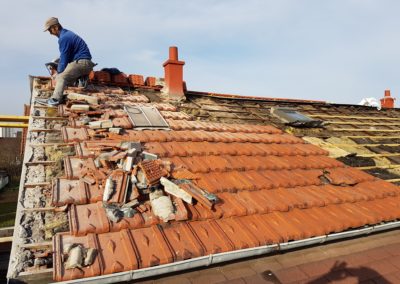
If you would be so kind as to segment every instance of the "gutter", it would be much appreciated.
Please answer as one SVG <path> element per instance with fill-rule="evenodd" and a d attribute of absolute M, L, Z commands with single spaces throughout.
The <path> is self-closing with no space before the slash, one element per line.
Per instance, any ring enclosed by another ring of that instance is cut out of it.
<path fill-rule="evenodd" d="M 388 230 L 400 227 L 400 221 L 391 222 L 348 231 L 315 237 L 296 241 L 292 241 L 284 243 L 263 246 L 209 255 L 163 265 L 146 268 L 111 274 L 99 276 L 60 282 L 53 282 L 58 284 L 77 283 L 84 283 L 103 284 L 112 283 L 135 280 L 170 273 L 182 271 L 195 268 L 206 267 L 215 264 L 255 256 L 264 255 L 270 253 L 289 250 L 308 246 L 321 244 L 327 242 L 354 237 L 358 237 L 372 233 Z"/>

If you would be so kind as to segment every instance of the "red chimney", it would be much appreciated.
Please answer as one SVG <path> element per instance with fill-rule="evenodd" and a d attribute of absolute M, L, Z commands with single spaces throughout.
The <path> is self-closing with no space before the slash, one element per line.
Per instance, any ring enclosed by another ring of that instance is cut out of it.
<path fill-rule="evenodd" d="M 183 76 L 183 65 L 186 63 L 183 61 L 178 61 L 178 51 L 177 47 L 173 46 L 169 48 L 169 60 L 165 61 L 163 65 L 165 74 L 164 78 L 165 82 L 165 85 L 162 91 L 166 96 L 167 99 L 170 100 L 180 101 L 185 99 L 184 91 Z"/>
<path fill-rule="evenodd" d="M 385 90 L 384 97 L 385 98 L 380 99 L 382 109 L 383 108 L 394 108 L 394 102 L 395 98 L 391 97 L 390 92 L 390 90 Z"/>

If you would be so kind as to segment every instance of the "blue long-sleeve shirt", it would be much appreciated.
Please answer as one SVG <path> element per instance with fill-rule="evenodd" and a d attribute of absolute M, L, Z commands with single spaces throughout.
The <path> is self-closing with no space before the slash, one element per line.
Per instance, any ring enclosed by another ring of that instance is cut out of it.
<path fill-rule="evenodd" d="M 58 41 L 60 53 L 60 59 L 57 71 L 58 73 L 62 73 L 65 69 L 68 63 L 80 59 L 91 59 L 92 57 L 88 47 L 84 40 L 73 32 L 63 28 L 60 32 Z"/>

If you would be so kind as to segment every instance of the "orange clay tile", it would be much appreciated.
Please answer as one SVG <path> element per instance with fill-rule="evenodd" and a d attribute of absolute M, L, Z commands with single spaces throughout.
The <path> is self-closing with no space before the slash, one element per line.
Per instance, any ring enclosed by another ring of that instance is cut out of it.
<path fill-rule="evenodd" d="M 211 170 L 211 165 L 208 163 L 203 160 L 205 159 L 195 158 L 188 158 L 182 157 L 182 161 L 184 162 L 182 165 L 189 170 L 194 173 L 200 173 L 198 172 L 205 173 L 209 173 Z"/>
<path fill-rule="evenodd" d="M 243 171 L 242 174 L 243 175 L 247 178 L 249 182 L 256 185 L 257 189 L 261 190 L 266 189 L 270 189 L 278 186 L 269 178 L 261 173 L 261 171 Z"/>
<path fill-rule="evenodd" d="M 110 221 L 110 231 L 115 232 L 119 231 L 123 229 L 132 229 L 141 228 L 145 226 L 145 221 L 143 217 L 143 213 L 135 213 L 132 217 L 128 218 L 129 217 L 123 217 L 120 221 L 116 223 L 117 222 Z"/>
<path fill-rule="evenodd" d="M 169 134 L 169 140 L 177 142 L 185 142 L 191 141 L 195 142 L 199 141 L 231 143 L 235 142 L 242 143 L 268 143 L 266 144 L 275 143 L 289 143 L 294 141 L 286 139 L 284 135 L 278 134 L 261 134 L 253 133 L 255 134 L 237 133 L 222 132 L 200 131 L 171 131 Z M 318 150 L 318 148 L 312 145 L 306 144 L 298 144 L 300 148 L 295 150 L 304 155 L 326 155 L 326 152 L 322 150 Z M 128 135 L 133 135 L 131 131 L 127 130 Z M 149 140 L 140 141 L 145 142 L 151 141 Z M 298 139 L 294 142 L 298 143 Z M 278 150 L 273 151 L 278 153 Z"/>
<path fill-rule="evenodd" d="M 170 246 L 174 256 L 174 260 L 177 261 L 203 256 L 205 252 L 205 248 L 203 247 L 201 243 L 198 239 L 193 233 L 185 222 L 177 222 L 161 227 L 161 230 L 167 242 Z"/>
<path fill-rule="evenodd" d="M 62 206 L 66 204 L 86 204 L 89 200 L 88 195 L 89 197 L 88 187 L 83 181 L 75 180 L 71 180 L 58 178 L 53 181 L 52 190 L 52 200 L 51 204 L 54 206 Z"/>
<path fill-rule="evenodd" d="M 340 168 L 345 167 L 345 164 L 332 158 L 325 156 L 310 156 L 306 158 L 310 161 L 308 162 L 314 164 L 313 168 L 337 168 L 335 167 Z"/>
<path fill-rule="evenodd" d="M 53 280 L 58 281 L 65 281 L 95 276 L 98 276 L 102 274 L 102 268 L 100 256 L 96 256 L 93 264 L 89 266 L 78 269 L 65 269 L 66 254 L 64 258 L 63 251 L 69 246 L 73 244 L 79 244 L 86 248 L 97 248 L 97 241 L 95 235 L 91 234 L 83 237 L 72 236 L 65 233 L 58 233 L 53 238 Z"/>
<path fill-rule="evenodd" d="M 216 223 L 219 227 L 228 237 L 231 241 L 233 245 L 235 250 L 250 248 L 255 247 L 260 245 L 259 240 L 249 231 L 242 227 L 242 225 L 238 222 L 237 218 L 225 218 L 223 219 L 216 220 Z"/>
<path fill-rule="evenodd" d="M 167 157 L 171 154 L 162 146 L 166 143 L 150 142 L 149 142 L 144 145 L 145 152 L 146 151 L 152 153 L 156 155 L 161 158 Z"/>
<path fill-rule="evenodd" d="M 322 199 L 322 198 L 312 194 L 307 188 L 308 187 L 297 187 L 295 188 L 291 188 L 286 191 L 287 195 L 291 195 L 295 197 L 297 197 L 297 199 L 299 203 L 295 207 L 299 208 L 320 207 L 325 205 L 325 203 Z"/>
<path fill-rule="evenodd" d="M 126 134 L 122 135 L 120 135 L 112 133 L 109 134 L 109 138 L 113 140 L 124 141 L 135 141 L 145 143 L 143 142 L 148 142 L 148 136 L 143 132 L 145 131 L 126 130 Z"/>
<path fill-rule="evenodd" d="M 161 166 L 159 161 L 155 160 L 144 160 L 138 164 L 138 167 L 142 170 L 146 177 L 148 184 L 151 185 L 158 183 L 161 177 L 163 177 L 167 175 L 167 173 Z"/>
<path fill-rule="evenodd" d="M 110 199 L 106 202 L 109 203 L 124 204 L 126 200 L 126 196 L 129 183 L 129 178 L 128 174 L 121 169 L 118 169 L 113 171 L 110 175 L 114 183 L 114 192 Z"/>
<path fill-rule="evenodd" d="M 324 155 L 326 156 L 330 153 L 329 152 L 318 147 L 314 145 L 310 144 L 295 144 L 294 143 L 293 148 L 298 150 L 299 151 L 301 155 Z"/>
<path fill-rule="evenodd" d="M 260 196 L 264 198 L 269 207 L 269 211 L 286 211 L 290 210 L 294 208 L 306 208 L 304 200 L 301 197 L 291 194 L 291 191 L 298 189 L 300 187 L 295 187 L 297 188 L 292 188 L 288 189 L 284 188 L 278 188 L 271 190 L 267 190 L 269 191 L 263 190 L 259 192 Z"/>
<path fill-rule="evenodd" d="M 221 217 L 222 216 L 222 212 L 213 208 L 212 209 L 205 206 L 198 202 L 196 203 L 193 204 L 195 205 L 189 205 L 188 203 L 188 207 L 194 207 L 198 215 L 198 219 L 202 220 L 213 219 L 217 219 Z"/>
<path fill-rule="evenodd" d="M 74 145 L 76 153 L 76 156 L 80 158 L 90 158 L 88 157 L 94 158 L 95 156 L 94 152 L 91 151 L 87 148 L 85 143 L 75 143 Z"/>
<path fill-rule="evenodd" d="M 320 186 L 309 186 L 309 188 L 313 190 L 313 192 L 322 198 L 326 204 L 336 204 L 341 203 L 344 201 L 336 195 L 334 190 L 329 191 L 325 189 L 328 187 L 332 187 L 329 185 L 322 185 Z"/>
<path fill-rule="evenodd" d="M 282 242 L 284 238 L 279 234 L 280 233 L 272 228 L 269 223 L 264 220 L 264 216 L 266 216 L 269 214 L 258 215 L 260 214 L 251 215 L 240 217 L 236 219 L 245 230 L 249 231 L 252 235 L 256 237 L 260 244 L 261 245 L 265 245 Z"/>
<path fill-rule="evenodd" d="M 66 127 L 62 127 L 61 129 L 62 137 L 65 143 L 66 142 L 83 141 L 87 140 L 89 136 L 87 131 L 86 128 L 76 128 Z"/>
<path fill-rule="evenodd" d="M 192 205 L 191 204 L 187 204 L 186 209 L 187 207 L 188 213 L 188 220 L 194 221 L 201 220 L 201 217 L 199 213 L 196 208 Z"/>
<path fill-rule="evenodd" d="M 204 196 L 203 192 L 204 188 L 206 190 L 209 188 L 205 188 L 201 187 L 197 181 L 194 182 L 188 183 L 183 183 L 179 184 L 179 187 L 186 192 L 192 196 L 197 202 L 202 204 L 205 207 L 210 209 L 213 207 L 213 203 L 208 199 Z"/>
<path fill-rule="evenodd" d="M 190 157 L 182 157 L 180 161 L 181 161 L 182 165 L 183 165 L 192 172 L 196 173 L 197 172 L 204 172 L 203 169 L 205 169 L 208 171 L 216 172 L 220 172 L 230 170 L 235 166 L 228 162 L 229 161 L 220 156 L 199 156 L 194 159 Z M 198 162 L 195 164 L 191 163 L 191 160 L 195 160 Z M 180 165 L 180 164 L 177 159 L 175 163 L 175 164 Z M 202 166 L 198 166 L 199 163 Z"/>
<path fill-rule="evenodd" d="M 147 137 L 147 141 L 150 142 L 165 142 L 169 140 L 167 139 L 170 139 L 168 135 L 168 131 L 150 130 L 143 130 L 143 132 Z"/>
<path fill-rule="evenodd" d="M 321 236 L 327 234 L 327 232 L 321 224 L 323 221 L 313 214 L 310 214 L 309 210 L 303 210 L 295 209 L 290 213 L 294 213 L 290 216 L 291 218 L 293 214 L 296 219 L 297 224 L 298 222 L 298 226 L 303 226 L 305 221 L 307 225 L 305 234 L 309 237 L 317 236 Z"/>
<path fill-rule="evenodd" d="M 87 148 L 90 151 L 101 151 L 105 149 L 105 148 L 110 149 L 112 149 L 119 146 L 120 144 L 120 142 L 119 141 L 107 140 L 100 140 L 96 141 L 86 141 L 82 143 L 86 149 Z"/>
<path fill-rule="evenodd" d="M 264 220 L 267 220 L 268 224 L 276 230 L 281 236 L 284 240 L 284 241 L 297 240 L 301 239 L 302 237 L 302 233 L 300 229 L 296 227 L 290 222 L 290 218 L 283 218 L 283 216 L 281 212 L 275 212 L 277 211 L 266 214 L 264 214 L 265 218 Z"/>
<path fill-rule="evenodd" d="M 241 191 L 237 193 L 237 200 L 243 204 L 246 204 L 248 212 L 248 214 L 263 213 L 269 212 L 268 211 L 269 207 L 267 206 L 266 205 L 264 200 L 255 198 L 254 194 L 253 193 L 255 192 Z"/>
<path fill-rule="evenodd" d="M 103 264 L 102 269 L 103 274 L 110 274 L 125 271 L 138 269 L 139 265 L 137 255 L 137 247 L 133 244 L 132 237 L 129 230 L 122 230 L 114 233 L 100 234 L 97 235 L 99 251 L 99 256 Z"/>
<path fill-rule="evenodd" d="M 136 85 L 143 86 L 144 84 L 144 80 L 143 75 L 130 74 L 128 77 L 128 79 L 132 85 Z"/>
<path fill-rule="evenodd" d="M 104 209 L 101 202 L 91 204 L 83 205 L 71 205 L 69 212 L 70 226 L 70 230 L 71 234 L 76 235 L 84 235 L 90 233 L 102 233 L 110 231 L 110 225 Z"/>
<path fill-rule="evenodd" d="M 171 173 L 170 174 L 171 178 L 176 179 L 183 179 L 196 180 L 200 178 L 195 174 L 186 169 L 184 166 L 182 166 L 183 163 L 176 164 L 174 161 L 172 163 L 173 169 Z"/>
<path fill-rule="evenodd" d="M 334 196 L 340 200 L 340 203 L 350 202 L 354 202 L 356 201 L 355 199 L 356 195 L 347 193 L 348 189 L 348 187 L 344 187 L 327 184 L 328 185 L 324 185 L 324 191 L 333 196 Z"/>
<path fill-rule="evenodd" d="M 296 181 L 294 180 L 288 179 L 286 173 L 288 173 L 288 171 L 272 171 L 266 170 L 268 171 L 258 171 L 259 173 L 263 175 L 274 183 L 274 187 L 290 187 L 294 186 Z"/>
<path fill-rule="evenodd" d="M 335 218 L 336 220 L 340 220 L 341 225 L 342 223 L 343 230 L 351 228 L 355 228 L 359 227 L 362 223 L 360 220 L 351 215 L 349 215 L 347 211 L 346 213 L 344 210 L 343 204 L 339 204 L 336 206 L 327 206 L 323 208 L 325 213 L 329 214 Z"/>
<path fill-rule="evenodd" d="M 363 224 L 374 224 L 378 223 L 382 221 L 382 218 L 380 214 L 375 211 L 369 210 L 361 205 L 364 202 L 360 202 L 355 206 L 352 204 L 346 204 L 350 206 L 349 210 L 352 212 L 357 215 L 357 217 L 361 219 Z"/>
<path fill-rule="evenodd" d="M 316 230 L 318 231 L 318 235 L 322 235 L 341 231 L 342 227 L 342 225 L 339 220 L 334 219 L 329 215 L 325 213 L 324 208 L 312 207 L 314 208 L 308 208 L 304 210 L 300 210 L 301 213 L 304 213 L 305 216 L 311 220 L 315 221 L 318 226 L 317 226 Z"/>
<path fill-rule="evenodd" d="M 181 221 L 188 220 L 188 211 L 185 205 L 185 203 L 182 199 L 177 197 L 171 196 L 175 209 L 175 214 L 174 212 L 175 217 L 174 221 Z"/>
<path fill-rule="evenodd" d="M 295 207 L 295 202 L 294 202 L 292 197 L 288 194 L 287 190 L 281 189 L 275 189 L 273 190 L 262 190 L 255 192 L 254 193 L 253 199 L 257 199 L 262 200 L 263 204 L 264 204 L 265 208 L 262 212 L 281 211 L 288 211 L 290 207 Z"/>
<path fill-rule="evenodd" d="M 378 181 L 360 183 L 354 186 L 355 191 L 363 195 L 368 199 L 382 198 L 390 196 L 397 196 L 400 192 L 398 187 L 393 185 L 393 187 L 385 187 L 386 183 L 380 180 L 376 180 Z"/>
<path fill-rule="evenodd" d="M 188 224 L 192 231 L 197 237 L 200 241 L 202 245 L 205 249 L 205 254 L 212 254 L 225 252 L 230 251 L 234 249 L 233 245 L 229 239 L 224 233 L 215 223 L 215 221 L 194 221 L 188 223 Z"/>
<path fill-rule="evenodd" d="M 377 214 L 381 220 L 382 221 L 387 221 L 392 220 L 397 217 L 400 211 L 398 205 L 393 207 L 393 203 L 389 203 L 386 198 L 384 199 L 379 199 L 371 201 L 363 202 L 362 204 L 360 201 L 360 206 L 363 206 L 368 209 L 368 212 L 373 212 L 377 213 Z"/>
<path fill-rule="evenodd" d="M 347 168 L 336 168 L 330 169 L 328 170 L 329 174 L 328 173 L 327 177 L 331 182 L 331 183 L 340 185 L 341 184 L 346 184 L 353 185 L 361 182 L 368 181 L 372 181 L 376 178 L 363 172 L 350 167 L 345 167 Z"/>
<path fill-rule="evenodd" d="M 143 227 L 148 227 L 153 225 L 160 224 L 161 222 L 159 218 L 155 215 L 154 214 L 152 210 L 151 211 L 151 206 L 147 204 L 147 206 L 146 204 L 147 210 L 142 213 L 142 217 L 144 221 L 144 223 Z"/>
<path fill-rule="evenodd" d="M 99 201 L 102 201 L 103 198 L 104 188 L 98 185 L 99 184 L 96 184 L 92 185 L 88 185 L 89 203 L 95 203 Z"/>
<path fill-rule="evenodd" d="M 113 127 L 121 128 L 126 129 L 131 129 L 134 127 L 128 118 L 129 117 L 118 117 L 113 119 L 112 118 Z"/>
<path fill-rule="evenodd" d="M 145 85 L 150 87 L 154 87 L 156 83 L 156 78 L 154 77 L 148 77 L 145 79 L 145 83 L 144 83 Z"/>
<path fill-rule="evenodd" d="M 102 71 L 95 71 L 93 80 L 102 83 L 109 83 L 111 80 L 111 76 L 108 72 Z"/>
<path fill-rule="evenodd" d="M 81 159 L 76 157 L 70 157 L 68 156 L 64 158 L 64 165 L 65 173 L 67 178 L 78 178 L 83 177 L 85 171 L 91 170 L 92 171 L 96 171 L 96 167 L 92 158 L 85 159 Z"/>
<path fill-rule="evenodd" d="M 236 193 L 220 193 L 219 195 L 218 193 L 219 202 L 214 206 L 215 210 L 220 210 L 223 212 L 221 213 L 224 218 L 235 216 L 242 216 L 247 215 L 248 211 L 247 207 L 248 205 L 240 201 L 240 200 L 237 195 L 239 195 Z"/>
<path fill-rule="evenodd" d="M 129 84 L 128 77 L 123 73 L 119 73 L 121 74 L 112 75 L 111 77 L 112 83 L 116 84 L 120 86 L 128 86 Z"/>
<path fill-rule="evenodd" d="M 148 267 L 165 264 L 172 262 L 174 256 L 169 246 L 163 236 L 160 230 L 157 226 L 150 226 L 152 227 L 132 230 L 130 232 L 133 238 L 134 243 L 137 249 L 139 264 L 140 268 Z"/>

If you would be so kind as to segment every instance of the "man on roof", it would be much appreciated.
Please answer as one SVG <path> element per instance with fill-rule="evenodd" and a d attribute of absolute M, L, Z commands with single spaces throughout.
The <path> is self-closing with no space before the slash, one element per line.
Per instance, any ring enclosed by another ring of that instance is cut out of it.
<path fill-rule="evenodd" d="M 87 75 L 92 71 L 95 64 L 91 61 L 92 57 L 87 45 L 83 39 L 73 32 L 62 27 L 57 18 L 51 16 L 45 23 L 44 32 L 49 31 L 51 35 L 58 37 L 58 40 L 60 55 L 59 61 L 57 69 L 56 84 L 52 97 L 46 101 L 49 106 L 56 106 L 62 102 L 63 94 L 65 87 L 74 83 L 79 78 Z"/>

